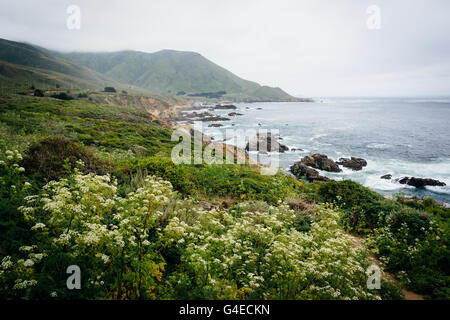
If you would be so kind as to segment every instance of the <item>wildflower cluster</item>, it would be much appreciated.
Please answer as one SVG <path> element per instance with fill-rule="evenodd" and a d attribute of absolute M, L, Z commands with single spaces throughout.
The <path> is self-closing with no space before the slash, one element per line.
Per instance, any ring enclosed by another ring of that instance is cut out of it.
<path fill-rule="evenodd" d="M 227 210 L 214 207 L 206 209 L 192 199 L 180 200 L 169 182 L 150 176 L 145 179 L 140 187 L 124 196 L 119 195 L 117 181 L 108 175 L 83 174 L 77 169 L 70 177 L 50 182 L 42 188 L 40 194 L 25 197 L 26 204 L 18 208 L 30 225 L 30 231 L 34 237 L 33 245 L 20 247 L 20 257 L 5 256 L 1 263 L 0 290 L 16 297 L 35 298 L 106 298 L 121 299 L 156 298 L 264 299 L 379 299 L 378 293 L 367 289 L 365 272 L 367 261 L 364 251 L 353 246 L 350 239 L 338 224 L 341 215 L 330 206 L 321 206 L 316 213 L 311 213 L 309 231 L 299 228 L 298 218 L 306 212 L 294 210 L 280 201 L 276 206 L 261 202 L 243 202 Z M 66 290 L 66 268 L 70 265 L 78 265 L 82 272 L 82 290 Z"/>
<path fill-rule="evenodd" d="M 16 150 L 12 151 L 7 149 L 3 158 L 5 160 L 0 160 L 0 182 L 3 182 L 12 176 L 18 176 L 26 171 L 20 164 L 23 159 L 22 155 Z M 10 187 L 16 187 L 14 184 Z"/>
<path fill-rule="evenodd" d="M 67 267 L 72 264 L 79 265 L 83 273 L 85 293 L 90 297 L 128 298 L 148 297 L 153 293 L 151 288 L 163 269 L 165 263 L 150 248 L 149 233 L 158 215 L 156 210 L 168 203 L 172 190 L 170 183 L 151 177 L 146 178 L 143 186 L 124 198 L 117 195 L 117 182 L 108 176 L 84 175 L 75 169 L 75 174 L 69 178 L 51 182 L 44 186 L 41 196 L 26 196 L 27 205 L 19 208 L 27 220 L 32 223 L 31 231 L 35 234 L 36 244 L 29 247 L 23 247 L 23 253 L 27 253 L 28 257 L 13 262 L 10 257 L 5 257 L 5 266 L 11 263 L 22 268 L 4 269 L 4 274 L 0 280 L 4 286 L 11 285 L 12 273 L 17 277 L 13 289 L 25 289 L 40 283 L 40 279 L 44 279 L 42 285 L 48 288 L 48 293 L 55 291 L 60 298 L 68 293 L 60 283 Z M 45 277 L 44 268 L 52 277 Z M 25 283 L 24 274 L 29 275 Z M 32 253 L 30 248 L 38 252 Z M 60 280 L 51 281 L 47 278 Z"/>
<path fill-rule="evenodd" d="M 322 208 L 308 233 L 297 231 L 294 226 L 295 212 L 285 205 L 276 207 L 266 205 L 265 211 L 254 211 L 256 203 L 242 203 L 229 212 L 223 211 L 195 209 L 199 219 L 194 224 L 189 224 L 177 217 L 172 218 L 162 233 L 165 243 L 171 243 L 172 249 L 180 253 L 184 272 L 173 276 L 174 286 L 182 298 L 192 298 L 205 297 L 209 298 L 292 299 L 375 299 L 379 298 L 374 292 L 367 289 L 365 272 L 366 260 L 363 252 L 353 247 L 350 240 L 337 224 L 340 215 L 331 208 Z"/>

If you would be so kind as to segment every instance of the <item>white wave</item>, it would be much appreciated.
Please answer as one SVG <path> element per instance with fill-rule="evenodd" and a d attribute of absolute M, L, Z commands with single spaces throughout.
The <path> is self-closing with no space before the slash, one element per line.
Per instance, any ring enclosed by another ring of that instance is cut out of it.
<path fill-rule="evenodd" d="M 376 160 L 368 160 L 368 166 L 364 169 L 371 173 L 392 174 L 393 178 L 398 178 L 406 176 L 412 176 L 420 178 L 428 178 L 440 180 L 448 185 L 450 182 L 450 159 L 442 159 L 439 161 L 426 163 L 414 162 L 410 162 L 396 159 L 388 160 L 374 159 Z"/>
<path fill-rule="evenodd" d="M 391 180 L 382 179 L 377 175 L 372 175 L 366 177 L 364 185 L 370 188 L 387 191 L 392 191 L 400 189 L 404 187 L 404 185 L 401 185 L 396 183 Z"/>
<path fill-rule="evenodd" d="M 309 139 L 309 141 L 313 141 L 322 137 L 324 137 L 328 135 L 329 134 L 323 133 L 319 133 L 321 134 L 317 134 L 313 136 L 313 137 Z"/>
<path fill-rule="evenodd" d="M 372 149 L 387 149 L 393 146 L 385 143 L 370 143 L 365 147 Z"/>

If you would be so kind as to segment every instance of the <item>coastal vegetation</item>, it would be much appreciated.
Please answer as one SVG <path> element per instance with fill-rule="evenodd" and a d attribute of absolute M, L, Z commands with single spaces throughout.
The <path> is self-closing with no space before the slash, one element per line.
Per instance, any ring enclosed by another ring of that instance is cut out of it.
<path fill-rule="evenodd" d="M 261 175 L 258 166 L 233 164 L 221 165 L 175 165 L 169 156 L 176 142 L 171 139 L 172 128 L 150 117 L 144 109 L 134 105 L 122 106 L 93 103 L 83 97 L 70 100 L 10 94 L 0 97 L 0 298 L 5 299 L 370 299 L 403 299 L 403 287 L 431 299 L 450 299 L 449 211 L 432 200 L 406 199 L 400 194 L 396 199 L 387 199 L 353 181 L 304 182 L 281 172 L 274 176 Z M 368 267 L 376 263 L 393 277 L 383 276 L 380 290 L 367 288 Z M 79 266 L 82 273 L 82 290 L 66 290 L 67 268 L 70 264 Z"/>

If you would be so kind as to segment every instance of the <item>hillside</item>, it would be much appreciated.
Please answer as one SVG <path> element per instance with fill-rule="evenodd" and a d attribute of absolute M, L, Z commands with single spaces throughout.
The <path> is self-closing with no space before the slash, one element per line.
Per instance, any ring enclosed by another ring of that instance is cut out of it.
<path fill-rule="evenodd" d="M 255 82 L 245 80 L 205 58 L 198 53 L 169 50 L 164 50 L 154 53 L 148 53 L 133 51 L 126 51 L 107 53 L 64 53 L 52 51 L 33 45 L 0 39 L 0 87 L 5 88 L 21 88 L 25 86 L 37 85 L 45 88 L 60 87 L 98 90 L 108 86 L 113 86 L 120 89 L 134 90 L 156 94 L 170 95 L 174 96 L 178 95 L 189 99 L 206 98 L 215 98 L 239 101 L 298 101 L 281 89 L 266 86 L 262 86 Z"/>
<path fill-rule="evenodd" d="M 225 91 L 224 98 L 244 100 L 292 100 L 296 99 L 279 88 L 274 88 L 260 85 L 255 82 L 245 80 L 212 62 L 198 53 L 169 50 L 164 50 L 154 53 L 147 53 L 132 51 L 127 51 L 108 53 L 54 53 L 69 61 L 89 68 L 105 75 L 119 82 L 131 84 L 148 90 L 153 93 L 172 94 L 200 95 L 204 93 L 213 93 Z"/>
<path fill-rule="evenodd" d="M 0 39 L 0 82 L 3 87 L 29 85 L 33 84 L 45 87 L 53 87 L 57 85 L 64 87 L 86 88 L 97 89 L 102 88 L 107 85 L 113 85 L 117 83 L 94 71 L 84 67 L 79 66 L 52 55 L 44 50 L 35 47 L 31 45 L 2 39 Z"/>

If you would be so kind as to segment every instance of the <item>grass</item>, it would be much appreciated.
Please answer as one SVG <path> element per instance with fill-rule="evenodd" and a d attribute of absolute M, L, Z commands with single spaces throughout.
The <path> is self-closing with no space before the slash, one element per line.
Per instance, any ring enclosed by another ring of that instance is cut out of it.
<path fill-rule="evenodd" d="M 139 147 L 149 155 L 168 154 L 174 145 L 171 139 L 171 130 L 162 126 L 155 122 L 150 120 L 148 115 L 145 111 L 132 107 L 125 107 L 105 105 L 99 105 L 86 101 L 76 100 L 64 101 L 47 98 L 39 98 L 17 95 L 10 95 L 0 99 L 0 131 L 4 139 L 0 143 L 1 148 L 13 148 L 23 151 L 32 143 L 49 136 L 64 136 L 83 145 L 97 149 L 110 151 L 116 149 L 127 150 Z"/>
<path fill-rule="evenodd" d="M 252 165 L 208 165 L 204 164 L 192 165 L 175 165 L 170 158 L 150 157 L 136 162 L 132 167 L 136 170 L 144 170 L 149 174 L 156 175 L 164 178 L 171 182 L 175 189 L 180 192 L 183 196 L 194 196 L 202 199 L 220 201 L 223 199 L 232 199 L 233 201 L 248 200 L 260 200 L 275 204 L 279 201 L 289 196 L 295 196 L 303 185 L 303 184 L 280 172 L 274 176 L 261 175 L 258 168 Z"/>

